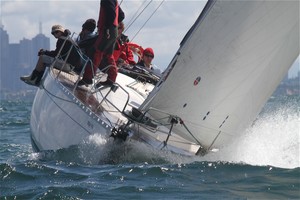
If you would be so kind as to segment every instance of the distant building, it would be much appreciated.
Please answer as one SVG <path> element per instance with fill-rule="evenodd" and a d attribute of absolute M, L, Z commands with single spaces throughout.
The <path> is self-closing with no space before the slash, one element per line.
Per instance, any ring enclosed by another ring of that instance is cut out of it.
<path fill-rule="evenodd" d="M 37 54 L 39 49 L 50 49 L 50 39 L 41 33 L 41 24 L 40 27 L 40 33 L 36 35 L 32 40 L 24 38 L 19 43 L 15 44 L 9 44 L 9 36 L 4 29 L 3 25 L 0 25 L 1 46 L 0 49 L 1 60 L 0 71 L 0 90 L 1 96 L 6 93 L 11 93 L 29 89 L 32 90 L 33 88 L 28 85 L 24 84 L 20 81 L 19 77 L 23 75 L 30 74 L 34 68 L 36 64 L 38 58 Z"/>
<path fill-rule="evenodd" d="M 3 84 L 4 72 L 3 70 L 4 66 L 8 66 L 9 64 L 9 54 L 10 56 L 9 49 L 9 37 L 7 33 L 3 28 L 3 25 L 0 25 L 0 35 L 1 39 L 0 46 L 1 44 L 0 49 L 1 62 L 0 71 L 0 88 L 3 88 L 4 86 Z"/>
<path fill-rule="evenodd" d="M 34 50 L 36 50 L 32 53 L 36 56 L 32 57 L 31 63 L 32 62 L 35 67 L 35 65 L 36 63 L 38 58 L 37 55 L 38 50 L 42 48 L 44 49 L 48 49 L 49 51 L 50 47 L 50 38 L 46 37 L 44 34 L 40 33 L 39 34 L 35 36 L 32 40 L 32 49 Z"/>

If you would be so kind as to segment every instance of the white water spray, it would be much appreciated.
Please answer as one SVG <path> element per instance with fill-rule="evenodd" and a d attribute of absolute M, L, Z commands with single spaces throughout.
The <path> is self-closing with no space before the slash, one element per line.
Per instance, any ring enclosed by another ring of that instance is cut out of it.
<path fill-rule="evenodd" d="M 202 159 L 209 161 L 217 161 L 240 162 L 252 165 L 265 166 L 271 166 L 283 168 L 295 168 L 300 167 L 300 158 L 299 154 L 300 148 L 300 119 L 298 109 L 286 108 L 288 109 L 282 108 L 274 113 L 268 114 L 259 118 L 254 125 L 238 138 L 237 138 L 228 146 L 221 149 L 216 153 L 209 154 Z"/>

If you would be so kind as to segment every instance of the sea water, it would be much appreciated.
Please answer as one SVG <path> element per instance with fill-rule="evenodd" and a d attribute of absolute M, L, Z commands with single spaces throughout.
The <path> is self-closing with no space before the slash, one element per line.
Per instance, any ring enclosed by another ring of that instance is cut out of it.
<path fill-rule="evenodd" d="M 228 145 L 223 147 L 217 152 L 211 153 L 203 157 L 188 158 L 167 152 L 157 151 L 142 144 L 133 144 L 129 146 L 111 149 L 109 144 L 103 138 L 94 136 L 84 144 L 67 149 L 52 152 L 34 153 L 30 143 L 30 115 L 32 102 L 19 100 L 11 101 L 1 101 L 0 106 L 0 199 L 152 199 L 290 199 L 300 199 L 300 159 L 299 155 L 300 137 L 299 97 L 282 97 L 269 100 L 258 118 L 252 126 Z"/>

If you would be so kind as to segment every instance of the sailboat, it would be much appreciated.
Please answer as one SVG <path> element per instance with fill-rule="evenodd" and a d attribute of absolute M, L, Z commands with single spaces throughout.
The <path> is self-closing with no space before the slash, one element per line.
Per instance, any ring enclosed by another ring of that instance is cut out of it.
<path fill-rule="evenodd" d="M 299 54 L 299 1 L 235 1 L 209 0 L 201 13 L 183 39 L 178 50 L 160 78 L 143 69 L 133 76 L 131 72 L 126 70 L 120 70 L 115 84 L 110 87 L 95 88 L 96 82 L 106 76 L 102 72 L 94 79 L 95 84 L 88 87 L 76 85 L 81 76 L 71 71 L 58 69 L 51 65 L 46 72 L 38 89 L 33 103 L 30 122 L 32 145 L 35 151 L 56 150 L 84 143 L 92 136 L 96 135 L 101 137 L 105 140 L 121 141 L 125 143 L 138 142 L 145 143 L 152 148 L 170 151 L 185 155 L 203 155 L 221 147 L 229 144 L 231 140 L 244 132 L 254 121 L 262 108 Z"/>

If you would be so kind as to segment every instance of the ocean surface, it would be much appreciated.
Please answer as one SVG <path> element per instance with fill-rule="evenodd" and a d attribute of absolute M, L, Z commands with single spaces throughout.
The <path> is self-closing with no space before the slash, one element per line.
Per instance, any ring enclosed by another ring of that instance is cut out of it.
<path fill-rule="evenodd" d="M 104 148 L 100 138 L 95 137 L 91 142 L 84 145 L 50 153 L 33 153 L 30 141 L 30 115 L 32 102 L 19 100 L 11 101 L 0 101 L 0 199 L 152 199 L 289 199 L 300 199 L 300 159 L 299 155 L 300 143 L 300 97 L 282 97 L 270 99 L 255 122 L 253 126 L 227 146 L 214 153 L 201 157 L 188 158 L 166 152 L 155 151 L 138 143 L 124 156 L 120 150 L 114 153 L 122 156 L 104 156 L 100 153 Z"/>

